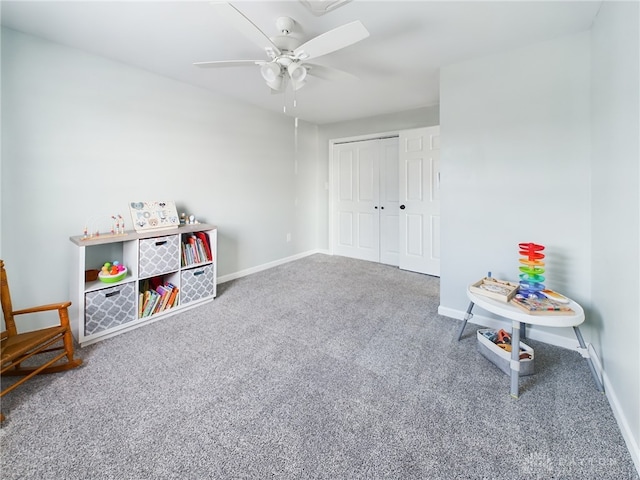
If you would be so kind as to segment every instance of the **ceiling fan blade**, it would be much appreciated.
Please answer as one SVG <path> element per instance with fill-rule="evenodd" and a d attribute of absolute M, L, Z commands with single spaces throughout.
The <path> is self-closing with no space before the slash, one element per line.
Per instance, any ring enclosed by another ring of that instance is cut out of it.
<path fill-rule="evenodd" d="M 231 4 L 226 2 L 215 2 L 211 4 L 216 10 L 220 16 L 224 17 L 227 22 L 233 26 L 255 44 L 266 51 L 272 58 L 281 53 L 277 46 L 273 43 L 267 35 L 263 32 L 248 18 Z"/>
<path fill-rule="evenodd" d="M 369 32 L 360 21 L 354 21 L 326 32 L 306 42 L 294 50 L 294 55 L 302 60 L 316 58 L 346 47 L 358 42 L 368 37 Z"/>
<path fill-rule="evenodd" d="M 354 75 L 345 71 L 333 68 L 315 64 L 310 64 L 304 63 L 303 65 L 307 68 L 308 74 L 325 80 L 332 81 L 353 81 L 359 79 Z"/>
<path fill-rule="evenodd" d="M 218 61 L 196 62 L 192 65 L 199 67 L 207 68 L 230 67 L 249 66 L 260 65 L 266 63 L 265 61 L 261 60 L 231 60 L 227 61 Z"/>

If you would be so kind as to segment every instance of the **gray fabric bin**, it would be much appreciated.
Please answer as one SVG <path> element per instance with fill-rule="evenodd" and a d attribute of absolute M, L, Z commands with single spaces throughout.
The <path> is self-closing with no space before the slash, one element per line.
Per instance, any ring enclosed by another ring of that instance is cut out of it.
<path fill-rule="evenodd" d="M 172 235 L 168 236 L 139 240 L 139 278 L 151 277 L 173 272 L 178 270 L 180 266 L 180 252 L 179 235 Z"/>
<path fill-rule="evenodd" d="M 477 331 L 478 349 L 481 354 L 493 363 L 506 374 L 511 375 L 510 363 L 511 359 L 511 353 L 499 347 L 494 343 L 483 335 L 484 332 L 496 332 L 492 329 L 481 329 Z M 534 374 L 534 350 L 529 346 L 520 341 L 520 347 L 532 356 L 530 359 L 521 359 L 519 375 L 526 376 Z"/>
<path fill-rule="evenodd" d="M 180 303 L 185 304 L 205 298 L 213 296 L 214 288 L 214 268 L 213 264 L 209 264 L 192 268 L 181 270 L 181 280 Z"/>
<path fill-rule="evenodd" d="M 135 288 L 134 283 L 129 282 L 86 293 L 85 296 L 85 317 L 84 334 L 87 336 L 111 329 L 132 321 L 136 319 L 136 309 Z"/>

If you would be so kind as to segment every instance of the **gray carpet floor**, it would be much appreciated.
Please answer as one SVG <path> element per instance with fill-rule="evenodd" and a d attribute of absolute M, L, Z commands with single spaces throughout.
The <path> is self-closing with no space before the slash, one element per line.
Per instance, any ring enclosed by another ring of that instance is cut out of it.
<path fill-rule="evenodd" d="M 220 285 L 218 297 L 211 303 L 79 350 L 86 364 L 76 370 L 37 378 L 3 398 L 2 410 L 7 417 L 0 430 L 2 453 L 1 477 L 7 479 L 458 479 L 635 479 L 639 478 L 605 396 L 597 391 L 586 362 L 576 352 L 528 340 L 535 350 L 536 374 L 522 379 L 520 399 L 509 397 L 509 377 L 478 353 L 474 325 L 469 325 L 461 342 L 456 341 L 459 322 L 438 315 L 439 279 L 369 262 L 318 254 Z"/>

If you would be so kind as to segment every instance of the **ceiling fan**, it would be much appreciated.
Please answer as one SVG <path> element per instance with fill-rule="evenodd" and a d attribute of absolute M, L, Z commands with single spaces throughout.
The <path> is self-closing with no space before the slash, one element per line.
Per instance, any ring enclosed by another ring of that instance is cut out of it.
<path fill-rule="evenodd" d="M 307 74 L 328 80 L 336 80 L 353 77 L 350 73 L 307 62 L 308 61 L 352 45 L 368 37 L 369 33 L 360 21 L 355 21 L 330 30 L 303 43 L 290 34 L 295 26 L 295 21 L 288 17 L 277 18 L 276 27 L 281 34 L 270 38 L 239 10 L 229 3 L 212 3 L 218 14 L 254 43 L 264 50 L 269 59 L 263 60 L 236 60 L 197 62 L 193 65 L 206 68 L 249 66 L 259 65 L 261 74 L 273 93 L 283 92 L 290 81 L 294 90 L 300 89 L 306 82 Z"/>

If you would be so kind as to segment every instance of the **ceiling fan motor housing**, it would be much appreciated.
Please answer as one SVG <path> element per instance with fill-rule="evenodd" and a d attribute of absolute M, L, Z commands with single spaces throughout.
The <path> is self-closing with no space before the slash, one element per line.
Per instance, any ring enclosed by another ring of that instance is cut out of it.
<path fill-rule="evenodd" d="M 278 30 L 284 35 L 290 34 L 293 29 L 295 25 L 295 21 L 289 17 L 279 17 L 276 21 L 276 26 Z"/>

